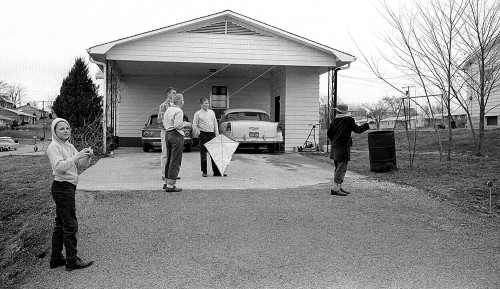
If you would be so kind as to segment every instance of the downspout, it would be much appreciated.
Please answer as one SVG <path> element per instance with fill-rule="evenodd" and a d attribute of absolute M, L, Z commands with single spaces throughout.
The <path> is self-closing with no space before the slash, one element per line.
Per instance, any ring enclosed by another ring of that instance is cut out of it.
<path fill-rule="evenodd" d="M 102 118 L 103 142 L 103 147 L 102 151 L 104 155 L 106 154 L 107 150 L 107 131 L 106 114 L 107 92 L 107 67 L 105 63 L 98 61 L 93 60 L 92 57 L 89 57 L 90 62 L 96 64 L 99 68 L 102 67 L 104 78 L 104 83 L 103 87 L 104 91 L 103 99 L 102 112 L 103 113 Z"/>
<path fill-rule="evenodd" d="M 351 63 L 348 63 L 346 67 L 342 66 L 343 67 L 338 67 L 333 69 L 334 73 L 333 77 L 334 79 L 334 84 L 333 82 L 334 87 L 333 92 L 333 99 L 334 117 L 334 119 L 336 115 L 337 99 L 337 89 L 338 91 L 337 82 L 337 73 L 339 70 L 343 70 L 351 68 L 350 67 Z"/>

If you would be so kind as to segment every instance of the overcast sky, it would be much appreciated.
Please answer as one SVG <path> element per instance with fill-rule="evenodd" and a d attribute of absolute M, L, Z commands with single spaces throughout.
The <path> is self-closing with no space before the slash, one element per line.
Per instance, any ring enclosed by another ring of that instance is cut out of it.
<path fill-rule="evenodd" d="M 353 104 L 373 103 L 385 96 L 397 95 L 391 88 L 375 78 L 361 62 L 361 57 L 354 40 L 365 54 L 376 54 L 376 48 L 383 44 L 380 38 L 388 28 L 386 22 L 379 13 L 380 6 L 377 0 L 299 0 L 253 0 L 249 1 L 221 0 L 206 1 L 202 0 L 163 1 L 155 0 L 127 1 L 88 0 L 84 1 L 68 0 L 0 0 L 0 79 L 12 84 L 19 83 L 26 88 L 27 100 L 53 100 L 58 95 L 61 84 L 74 63 L 75 58 L 81 56 L 88 58 L 86 49 L 96 45 L 216 13 L 229 9 L 235 12 L 298 35 L 356 56 L 358 60 L 354 62 L 350 69 L 341 71 L 339 77 L 339 95 L 343 101 Z M 98 68 L 90 63 L 93 76 Z M 397 5 L 398 0 L 387 0 L 393 5 Z M 397 85 L 403 86 L 407 84 L 403 81 Z M 327 85 L 322 85 L 325 95 Z"/>

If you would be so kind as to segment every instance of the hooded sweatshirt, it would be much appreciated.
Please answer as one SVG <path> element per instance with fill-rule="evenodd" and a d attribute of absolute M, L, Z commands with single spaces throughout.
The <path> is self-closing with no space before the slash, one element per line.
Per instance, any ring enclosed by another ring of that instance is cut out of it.
<path fill-rule="evenodd" d="M 52 168 L 55 181 L 65 181 L 77 185 L 78 181 L 78 174 L 77 172 L 79 167 L 88 166 L 90 159 L 91 158 L 85 157 L 78 159 L 76 148 L 68 141 L 61 140 L 56 134 L 55 128 L 60 121 L 69 124 L 65 119 L 57 118 L 52 123 L 51 127 L 52 135 L 52 141 L 47 150 L 47 154 Z"/>

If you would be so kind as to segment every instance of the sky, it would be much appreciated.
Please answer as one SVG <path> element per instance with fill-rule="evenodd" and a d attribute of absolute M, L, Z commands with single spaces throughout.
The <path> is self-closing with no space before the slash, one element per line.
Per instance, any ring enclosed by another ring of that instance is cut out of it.
<path fill-rule="evenodd" d="M 21 84 L 26 90 L 25 102 L 33 100 L 40 101 L 53 101 L 58 94 L 63 80 L 68 74 L 77 57 L 89 58 L 86 49 L 96 45 L 220 12 L 230 10 L 316 42 L 353 55 L 358 58 L 349 69 L 340 71 L 338 81 L 338 95 L 342 101 L 354 105 L 377 102 L 381 97 L 399 95 L 395 90 L 375 77 L 363 63 L 361 54 L 378 56 L 378 51 L 384 44 L 381 39 L 389 28 L 381 13 L 380 3 L 376 0 L 285 0 L 254 0 L 250 1 L 222 0 L 185 0 L 179 1 L 163 0 L 121 1 L 99 0 L 49 0 L 45 1 L 33 0 L 0 0 L 0 79 L 10 84 Z M 320 79 L 322 96 L 327 94 L 326 75 Z M 97 71 L 97 66 L 89 62 L 89 68 L 93 78 Z M 396 8 L 399 0 L 385 0 Z M 387 74 L 393 77 L 398 76 L 389 70 Z M 407 85 L 404 80 L 396 84 L 402 86 Z"/>

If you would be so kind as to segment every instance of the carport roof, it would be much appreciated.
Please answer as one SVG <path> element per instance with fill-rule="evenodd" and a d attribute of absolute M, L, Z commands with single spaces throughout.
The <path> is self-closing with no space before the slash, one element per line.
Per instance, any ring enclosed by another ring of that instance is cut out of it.
<path fill-rule="evenodd" d="M 241 23 L 247 24 L 254 27 L 258 27 L 263 33 L 267 33 L 288 39 L 327 53 L 330 54 L 338 59 L 338 66 L 342 66 L 356 60 L 355 56 L 313 41 L 270 25 L 264 23 L 229 10 L 226 10 L 221 12 L 176 24 L 124 38 L 90 47 L 87 51 L 92 59 L 96 61 L 104 61 L 106 58 L 106 53 L 115 46 L 118 45 L 167 32 L 171 32 L 189 29 L 195 29 L 197 25 L 212 23 L 220 18 L 221 20 L 228 19 L 236 20 Z"/>

